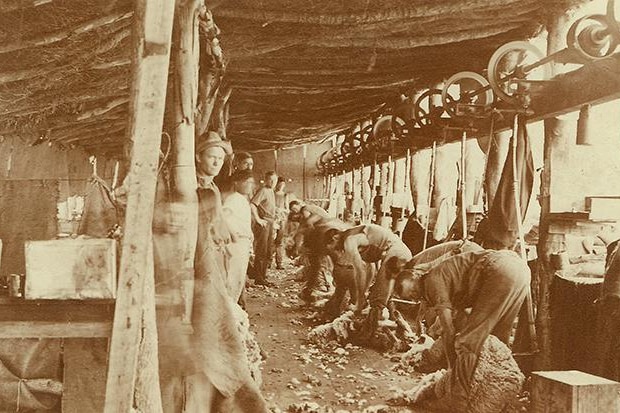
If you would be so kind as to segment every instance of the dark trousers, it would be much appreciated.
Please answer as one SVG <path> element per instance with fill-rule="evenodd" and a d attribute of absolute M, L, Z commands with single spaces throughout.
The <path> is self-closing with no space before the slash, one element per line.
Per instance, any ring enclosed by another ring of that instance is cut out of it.
<path fill-rule="evenodd" d="M 274 242 L 275 244 L 275 251 L 276 264 L 279 268 L 282 266 L 285 254 L 285 231 L 284 227 L 283 227 L 285 223 L 281 223 L 282 228 L 278 229 Z"/>
<path fill-rule="evenodd" d="M 259 282 L 267 280 L 267 271 L 271 263 L 274 250 L 273 222 L 268 220 L 268 224 L 263 227 L 257 225 L 254 227 L 255 243 L 255 255 L 253 269 L 253 273 L 255 281 Z"/>

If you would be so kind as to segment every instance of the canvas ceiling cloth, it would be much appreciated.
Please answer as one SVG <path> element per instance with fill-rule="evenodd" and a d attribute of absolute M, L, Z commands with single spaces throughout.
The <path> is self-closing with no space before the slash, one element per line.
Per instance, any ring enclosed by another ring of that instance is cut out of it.
<path fill-rule="evenodd" d="M 368 121 L 383 105 L 398 102 L 402 93 L 410 94 L 427 88 L 460 71 L 483 71 L 492 53 L 502 44 L 515 40 L 525 40 L 538 32 L 549 17 L 585 1 L 579 0 L 560 0 L 549 2 L 534 0 L 388 0 L 377 2 L 362 0 L 214 0 L 207 3 L 220 30 L 219 37 L 227 65 L 224 81 L 232 90 L 227 134 L 237 149 L 258 150 L 320 140 L 334 133 L 350 130 L 357 122 Z M 122 154 L 129 115 L 133 11 L 133 2 L 126 0 L 55 0 L 51 2 L 0 2 L 0 133 L 7 135 L 17 133 L 32 142 L 55 142 L 67 147 L 77 144 L 89 150 Z"/>

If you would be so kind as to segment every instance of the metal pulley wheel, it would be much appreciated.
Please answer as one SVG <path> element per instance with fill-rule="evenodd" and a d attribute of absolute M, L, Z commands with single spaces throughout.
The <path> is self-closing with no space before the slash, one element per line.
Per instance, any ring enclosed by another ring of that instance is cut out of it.
<path fill-rule="evenodd" d="M 438 89 L 429 89 L 419 96 L 415 103 L 414 118 L 416 122 L 420 127 L 429 126 L 441 118 L 445 111 L 444 107 L 441 105 L 436 105 L 435 102 L 441 100 L 442 90 Z"/>
<path fill-rule="evenodd" d="M 361 146 L 362 148 L 366 148 L 372 141 L 372 132 L 373 128 L 372 124 L 369 124 L 360 131 L 360 138 Z"/>
<path fill-rule="evenodd" d="M 407 130 L 407 125 L 405 120 L 404 120 L 400 117 L 396 115 L 391 115 L 391 128 L 393 132 L 395 140 L 400 140 L 403 136 L 404 135 L 406 130 Z"/>
<path fill-rule="evenodd" d="M 445 110 L 451 117 L 470 115 L 476 116 L 492 105 L 494 99 L 494 95 L 488 81 L 481 75 L 477 73 L 469 71 L 464 71 L 455 74 L 447 80 L 442 91 L 442 103 Z"/>
<path fill-rule="evenodd" d="M 329 170 L 334 161 L 337 156 L 337 147 L 332 147 L 321 154 L 317 160 L 316 164 L 317 170 L 324 171 Z"/>
<path fill-rule="evenodd" d="M 376 121 L 373 127 L 372 134 L 375 142 L 380 146 L 384 146 L 391 141 L 400 139 L 402 135 L 404 124 L 403 120 L 397 120 L 394 115 L 384 115 Z"/>
<path fill-rule="evenodd" d="M 589 15 L 581 18 L 574 22 L 567 33 L 567 44 L 570 49 L 575 51 L 583 58 L 587 60 L 594 60 L 607 57 L 614 53 L 620 41 L 614 34 L 614 24 L 617 29 L 617 24 L 613 17 L 602 15 Z"/>
<path fill-rule="evenodd" d="M 523 106 L 522 96 L 528 87 L 527 82 L 545 80 L 549 78 L 549 71 L 548 64 L 552 59 L 546 58 L 540 50 L 528 42 L 524 41 L 514 41 L 505 44 L 496 50 L 489 60 L 488 67 L 488 80 L 493 91 L 497 97 L 506 102 L 516 106 Z"/>
<path fill-rule="evenodd" d="M 375 140 L 382 140 L 391 136 L 394 132 L 392 128 L 392 115 L 384 115 L 377 120 L 373 126 L 372 134 Z"/>

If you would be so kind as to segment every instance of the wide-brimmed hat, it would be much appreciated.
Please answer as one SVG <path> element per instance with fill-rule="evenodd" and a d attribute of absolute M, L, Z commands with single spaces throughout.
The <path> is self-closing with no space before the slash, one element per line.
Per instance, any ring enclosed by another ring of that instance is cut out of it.
<path fill-rule="evenodd" d="M 220 147 L 225 151 L 226 155 L 230 155 L 233 153 L 231 145 L 229 141 L 222 140 L 220 136 L 217 132 L 213 131 L 208 132 L 203 134 L 197 139 L 196 150 L 196 154 L 199 154 L 206 149 L 212 147 Z"/>

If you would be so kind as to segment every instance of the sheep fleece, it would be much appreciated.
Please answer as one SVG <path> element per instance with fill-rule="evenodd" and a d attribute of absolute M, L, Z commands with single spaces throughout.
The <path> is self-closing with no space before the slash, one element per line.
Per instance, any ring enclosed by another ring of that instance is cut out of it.
<path fill-rule="evenodd" d="M 470 413 L 499 413 L 516 401 L 525 379 L 512 355 L 511 351 L 507 346 L 494 336 L 489 336 L 486 341 L 481 352 L 476 369 L 473 376 L 466 407 L 452 401 L 451 374 L 450 370 L 434 384 L 434 393 L 436 398 L 429 400 L 425 403 L 426 407 L 434 409 L 465 412 Z"/>

